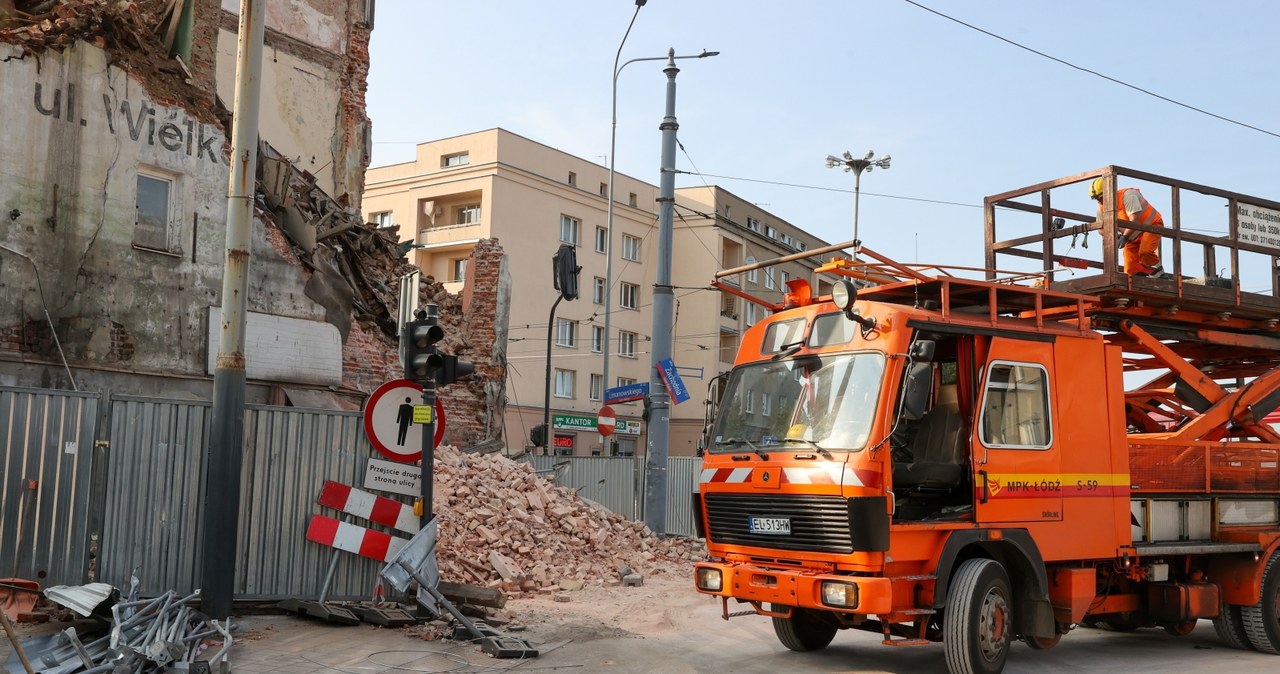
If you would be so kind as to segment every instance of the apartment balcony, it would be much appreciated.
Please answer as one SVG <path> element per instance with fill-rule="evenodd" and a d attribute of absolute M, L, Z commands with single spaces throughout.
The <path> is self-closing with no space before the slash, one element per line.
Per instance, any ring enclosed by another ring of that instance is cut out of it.
<path fill-rule="evenodd" d="M 482 220 L 478 222 L 469 224 L 440 226 L 421 229 L 418 235 L 418 243 L 425 245 L 441 245 L 467 241 L 472 241 L 487 237 L 487 228 Z"/>

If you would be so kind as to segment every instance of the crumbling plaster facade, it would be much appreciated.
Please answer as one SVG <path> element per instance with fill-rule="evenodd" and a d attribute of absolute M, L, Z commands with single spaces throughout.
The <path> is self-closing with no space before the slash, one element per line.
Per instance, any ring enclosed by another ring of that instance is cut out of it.
<path fill-rule="evenodd" d="M 0 148 L 0 384 L 66 388 L 88 389 L 207 398 L 210 353 L 217 351 L 216 325 L 223 275 L 228 175 L 226 125 L 235 63 L 219 63 L 220 44 L 235 48 L 239 2 L 193 0 L 190 55 L 180 61 L 148 38 L 163 0 L 140 0 L 135 4 L 68 0 L 48 6 L 19 3 L 18 10 L 49 11 L 51 20 L 15 20 L 0 47 L 0 92 L 5 98 L 5 143 Z M 291 159 L 311 150 L 328 178 L 316 182 L 354 213 L 368 159 L 364 98 L 373 3 L 363 0 L 292 0 L 268 3 L 267 57 L 264 61 L 265 94 L 288 93 L 273 106 L 263 105 L 262 139 L 285 147 Z M 272 353 L 248 353 L 251 403 L 270 400 L 270 383 L 334 387 L 357 395 L 362 389 L 343 378 L 348 318 L 339 321 L 306 291 L 314 269 L 291 252 L 290 243 L 273 224 L 254 219 L 248 304 L 250 336 L 256 323 L 277 330 L 285 340 L 262 340 Z M 162 190 L 163 225 L 140 227 L 138 212 L 145 190 Z M 328 364 L 301 376 L 289 347 L 315 344 L 323 351 L 300 356 Z M 394 373 L 396 350 L 385 334 L 374 334 L 361 350 L 380 342 L 388 354 L 384 371 Z M 264 380 L 254 382 L 254 361 L 269 365 Z M 303 72 L 322 74 L 328 84 L 319 86 Z"/>
<path fill-rule="evenodd" d="M 370 123 L 365 111 L 365 91 L 369 62 L 368 45 L 373 22 L 373 0 L 290 0 L 269 3 L 266 8 L 266 29 L 260 122 L 262 135 L 299 168 L 315 176 L 320 187 L 344 205 L 358 208 L 365 170 L 369 161 Z M 239 0 L 221 0 L 221 28 L 217 36 L 217 72 L 234 72 Z M 234 78 L 218 77 L 218 94 L 229 106 L 234 93 Z"/>
<path fill-rule="evenodd" d="M 228 170 L 225 136 L 216 121 L 197 118 L 182 107 L 157 102 L 138 80 L 108 63 L 107 53 L 82 41 L 69 50 L 19 58 L 16 46 L 0 45 L 0 94 L 8 101 L 5 125 L 10 138 L 0 170 L 0 244 L 9 250 L 0 250 L 0 350 L 16 351 L 45 375 L 35 381 L 8 367 L 0 371 L 0 383 L 69 387 L 60 369 L 39 367 L 61 359 L 44 313 L 52 317 L 66 358 L 107 371 L 118 369 L 153 375 L 198 375 L 206 372 L 207 307 L 219 305 L 222 280 Z M 254 221 L 254 259 L 249 296 L 250 311 L 313 321 L 323 319 L 323 309 L 302 294 L 303 271 L 273 251 L 261 222 Z M 139 171 L 171 182 L 165 232 L 141 231 L 135 222 Z"/>

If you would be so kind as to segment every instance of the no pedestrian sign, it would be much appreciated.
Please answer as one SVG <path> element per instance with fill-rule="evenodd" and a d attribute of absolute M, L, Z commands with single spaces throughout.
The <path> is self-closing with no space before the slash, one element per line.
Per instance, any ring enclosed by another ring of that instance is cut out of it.
<path fill-rule="evenodd" d="M 442 406 L 438 398 L 435 402 L 435 410 L 422 404 L 422 386 L 411 381 L 402 379 L 388 382 L 379 387 L 370 397 L 364 408 L 364 426 L 366 434 L 373 448 L 386 458 L 403 463 L 410 463 L 419 460 L 422 453 L 423 427 L 435 421 L 434 442 L 438 445 L 443 438 L 445 419 Z"/>

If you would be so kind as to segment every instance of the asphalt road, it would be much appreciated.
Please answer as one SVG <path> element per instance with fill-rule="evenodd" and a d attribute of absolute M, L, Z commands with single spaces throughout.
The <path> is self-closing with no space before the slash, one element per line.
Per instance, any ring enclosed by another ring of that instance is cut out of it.
<path fill-rule="evenodd" d="M 941 645 L 883 647 L 877 635 L 854 631 L 840 632 L 831 646 L 819 652 L 795 653 L 784 648 L 775 638 L 769 619 L 755 615 L 722 621 L 718 602 L 685 590 L 681 580 L 651 587 L 575 593 L 569 603 L 513 601 L 509 605 L 528 630 L 509 633 L 525 637 L 543 652 L 536 660 L 490 660 L 470 644 L 448 641 L 423 641 L 400 629 L 334 626 L 289 616 L 256 615 L 236 619 L 240 629 L 232 653 L 232 671 L 241 674 L 382 674 L 392 672 L 442 672 L 492 674 L 502 671 L 631 674 L 699 674 L 854 673 L 947 674 Z M 1218 642 L 1210 621 L 1202 621 L 1190 636 L 1174 637 L 1156 628 L 1123 633 L 1081 628 L 1064 637 L 1059 647 L 1037 652 L 1022 644 L 1015 644 L 1005 672 L 1010 674 L 1087 672 L 1091 674 L 1235 674 L 1280 673 L 1280 657 L 1230 649 Z M 24 637 L 67 627 L 66 625 L 19 626 Z M 0 638 L 0 662 L 6 657 L 9 645 Z"/>

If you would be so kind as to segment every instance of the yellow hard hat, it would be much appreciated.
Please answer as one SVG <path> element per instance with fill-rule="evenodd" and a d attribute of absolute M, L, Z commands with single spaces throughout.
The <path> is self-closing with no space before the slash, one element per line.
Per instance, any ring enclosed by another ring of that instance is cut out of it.
<path fill-rule="evenodd" d="M 1091 199 L 1097 199 L 1103 195 L 1104 185 L 1104 178 L 1096 178 L 1091 184 L 1089 191 L 1089 195 Z"/>

